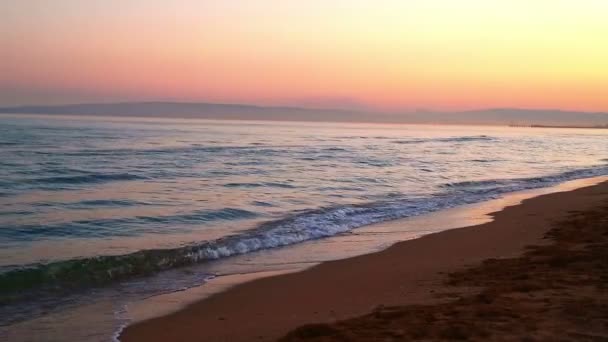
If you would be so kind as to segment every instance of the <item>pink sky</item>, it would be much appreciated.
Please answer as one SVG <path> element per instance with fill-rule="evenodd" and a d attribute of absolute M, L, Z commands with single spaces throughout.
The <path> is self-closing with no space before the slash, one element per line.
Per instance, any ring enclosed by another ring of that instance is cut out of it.
<path fill-rule="evenodd" d="M 596 0 L 540 0 L 534 1 L 428 0 L 424 1 L 370 0 L 339 1 L 243 0 L 209 1 L 101 0 L 7 0 L 0 3 L 2 60 L 0 67 L 0 105 L 43 103 L 69 103 L 95 101 L 174 100 L 402 110 L 421 108 L 449 110 L 495 107 L 556 108 L 608 112 L 608 20 L 608 2 Z"/>

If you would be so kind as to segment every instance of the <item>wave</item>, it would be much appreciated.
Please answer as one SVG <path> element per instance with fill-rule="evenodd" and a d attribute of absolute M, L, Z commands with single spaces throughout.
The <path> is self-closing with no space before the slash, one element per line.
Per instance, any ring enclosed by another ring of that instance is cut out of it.
<path fill-rule="evenodd" d="M 102 199 L 98 200 L 85 200 L 73 203 L 66 204 L 66 207 L 75 208 L 101 207 L 121 207 L 141 205 L 146 205 L 149 203 L 138 201 L 127 200 L 113 199 L 109 199 L 105 200 Z"/>
<path fill-rule="evenodd" d="M 84 149 L 61 151 L 52 151 L 28 150 L 23 152 L 40 155 L 50 155 L 95 157 L 106 156 L 137 156 L 160 155 L 191 154 L 189 153 L 211 153 L 236 152 L 244 154 L 254 154 L 269 155 L 283 150 L 290 147 L 299 147 L 297 146 L 286 146 L 276 147 L 264 145 L 238 146 L 227 145 L 223 146 L 202 146 L 194 143 L 194 145 L 158 148 L 126 148 L 104 149 Z"/>
<path fill-rule="evenodd" d="M 148 233 L 162 234 L 167 232 L 165 226 L 171 224 L 194 225 L 212 221 L 226 221 L 253 218 L 258 217 L 258 213 L 236 208 L 223 208 L 216 210 L 201 210 L 180 214 L 160 216 L 141 216 L 122 218 L 86 220 L 81 220 L 51 225 L 20 225 L 16 227 L 3 227 L 6 229 L 0 229 L 0 238 L 6 241 L 20 241 L 27 240 L 31 241 L 58 237 L 99 238 L 111 236 L 133 236 Z M 120 229 L 120 227 L 130 227 L 127 229 Z"/>
<path fill-rule="evenodd" d="M 472 159 L 468 161 L 474 163 L 491 163 L 503 161 L 499 159 Z"/>
<path fill-rule="evenodd" d="M 116 174 L 93 174 L 70 176 L 48 177 L 29 179 L 22 182 L 36 184 L 60 184 L 65 185 L 76 184 L 101 183 L 115 181 L 122 181 L 137 180 L 148 179 L 145 177 L 127 173 L 120 173 Z"/>
<path fill-rule="evenodd" d="M 420 138 L 405 140 L 398 140 L 392 141 L 392 143 L 401 144 L 416 144 L 434 142 L 446 143 L 453 142 L 459 142 L 482 141 L 490 141 L 497 140 L 497 138 L 485 135 L 478 135 L 476 136 L 465 136 L 442 138 Z"/>
<path fill-rule="evenodd" d="M 503 193 L 542 187 L 551 185 L 570 180 L 582 178 L 587 178 L 604 175 L 608 174 L 608 164 L 595 167 L 567 171 L 560 173 L 546 176 L 508 179 L 498 179 L 475 181 L 463 181 L 443 184 L 442 187 L 453 191 L 474 193 L 489 192 L 500 194 Z"/>
<path fill-rule="evenodd" d="M 125 255 L 95 257 L 32 265 L 26 267 L 7 269 L 0 276 L 0 303 L 18 299 L 31 294 L 33 290 L 61 290 L 100 285 L 124 278 L 145 275 L 173 268 L 260 250 L 269 249 L 336 235 L 370 224 L 427 213 L 460 205 L 484 201 L 508 192 L 550 186 L 563 181 L 604 175 L 608 175 L 608 164 L 591 168 L 565 172 L 544 177 L 457 182 L 444 184 L 444 191 L 431 197 L 408 198 L 400 197 L 359 205 L 331 207 L 305 211 L 282 219 L 264 223 L 252 230 L 214 240 L 172 249 L 154 250 L 144 250 Z M 193 221 L 212 217 L 247 216 L 253 213 L 236 209 L 226 209 L 213 214 L 203 212 L 180 216 L 180 220 Z M 175 217 L 149 218 L 151 222 L 158 220 L 174 223 L 176 216 Z"/>
<path fill-rule="evenodd" d="M 326 148 L 322 149 L 322 151 L 333 152 L 344 152 L 348 151 L 347 149 L 338 147 L 329 147 L 331 148 Z"/>
<path fill-rule="evenodd" d="M 241 187 L 247 188 L 268 187 L 287 188 L 292 189 L 297 187 L 295 186 L 290 184 L 273 182 L 263 182 L 261 183 L 230 183 L 224 184 L 224 187 L 234 188 Z"/>
<path fill-rule="evenodd" d="M 128 255 L 106 256 L 55 262 L 10 270 L 0 275 L 0 299 L 0 303 L 16 299 L 27 294 L 22 291 L 38 288 L 43 290 L 72 289 L 87 286 L 100 285 L 128 277 L 145 275 L 172 268 L 259 250 L 289 245 L 313 239 L 332 236 L 360 226 L 410 214 L 416 206 L 399 207 L 398 203 L 379 205 L 342 207 L 313 210 L 280 220 L 266 223 L 253 230 L 239 234 L 180 248 L 160 250 L 143 250 Z"/>

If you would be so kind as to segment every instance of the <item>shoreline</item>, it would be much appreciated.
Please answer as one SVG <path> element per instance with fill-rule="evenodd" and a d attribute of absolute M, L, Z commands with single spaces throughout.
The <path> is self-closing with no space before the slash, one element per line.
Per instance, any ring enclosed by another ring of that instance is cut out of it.
<path fill-rule="evenodd" d="M 366 314 L 380 305 L 398 305 L 435 303 L 441 301 L 435 294 L 444 290 L 443 280 L 446 274 L 490 258 L 512 257 L 521 253 L 526 245 L 539 244 L 552 221 L 564 217 L 568 211 L 590 209 L 598 199 L 594 194 L 605 192 L 608 182 L 571 191 L 554 193 L 528 199 L 522 203 L 492 214 L 494 221 L 479 225 L 449 230 L 398 243 L 380 252 L 339 260 L 326 262 L 300 272 L 260 279 L 239 285 L 199 301 L 177 312 L 130 325 L 120 335 L 120 341 L 193 340 L 220 341 L 274 340 L 303 324 L 337 321 Z"/>
<path fill-rule="evenodd" d="M 481 263 L 448 274 L 444 284 L 455 292 L 442 294 L 452 296 L 451 300 L 437 304 L 378 307 L 366 315 L 337 322 L 309 324 L 297 328 L 281 338 L 280 342 L 317 341 L 376 341 L 383 338 L 389 340 L 416 340 L 521 341 L 550 341 L 567 340 L 604 341 L 608 339 L 608 295 L 607 291 L 608 267 L 608 200 L 603 191 L 604 198 L 595 207 L 581 211 L 569 211 L 567 217 L 554 222 L 544 236 L 544 244 L 527 246 L 524 253 L 513 258 L 487 259 Z M 473 294 L 459 289 L 473 286 Z"/>

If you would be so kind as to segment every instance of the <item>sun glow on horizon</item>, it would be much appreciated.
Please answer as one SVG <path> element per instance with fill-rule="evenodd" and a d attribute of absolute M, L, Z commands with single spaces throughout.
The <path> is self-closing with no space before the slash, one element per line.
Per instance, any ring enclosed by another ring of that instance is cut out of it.
<path fill-rule="evenodd" d="M 59 0 L 51 2 L 10 0 L 0 3 L 3 59 L 0 69 L 0 104 L 146 99 L 201 100 L 266 104 L 288 104 L 333 102 L 337 106 L 362 106 L 386 110 L 425 108 L 454 110 L 493 107 L 557 108 L 608 112 L 608 43 L 608 2 L 597 0 L 545 0 L 531 1 L 431 0 L 421 1 L 373 0 L 249 1 L 244 0 L 167 2 L 158 0 L 94 1 Z"/>

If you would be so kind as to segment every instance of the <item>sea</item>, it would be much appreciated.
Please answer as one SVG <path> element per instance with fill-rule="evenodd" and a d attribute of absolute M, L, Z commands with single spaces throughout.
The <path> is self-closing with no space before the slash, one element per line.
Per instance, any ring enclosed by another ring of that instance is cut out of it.
<path fill-rule="evenodd" d="M 211 284 L 237 276 L 230 284 L 265 275 L 298 270 L 322 261 L 362 254 L 387 247 L 396 242 L 446 228 L 411 223 L 396 235 L 367 228 L 382 225 L 500 199 L 517 192 L 549 188 L 571 181 L 608 176 L 608 130 L 590 129 L 342 123 L 280 122 L 10 114 L 0 116 L 0 339 L 15 341 L 114 341 L 124 326 L 157 310 L 136 310 L 142 304 L 172 294 L 184 292 L 213 292 Z"/>

